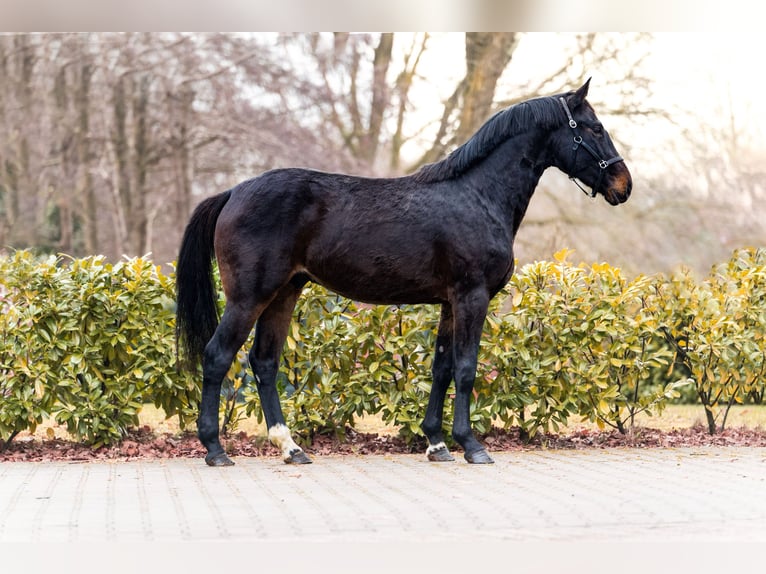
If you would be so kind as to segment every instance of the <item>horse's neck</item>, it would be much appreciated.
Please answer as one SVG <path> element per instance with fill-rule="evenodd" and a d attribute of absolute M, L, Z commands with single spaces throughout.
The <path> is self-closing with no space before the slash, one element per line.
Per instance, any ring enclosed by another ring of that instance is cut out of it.
<path fill-rule="evenodd" d="M 466 176 L 472 180 L 469 184 L 477 189 L 504 213 L 505 218 L 512 226 L 515 235 L 543 172 L 547 166 L 544 162 L 544 153 L 540 142 L 529 136 L 521 135 L 508 140 L 496 149 Z"/>

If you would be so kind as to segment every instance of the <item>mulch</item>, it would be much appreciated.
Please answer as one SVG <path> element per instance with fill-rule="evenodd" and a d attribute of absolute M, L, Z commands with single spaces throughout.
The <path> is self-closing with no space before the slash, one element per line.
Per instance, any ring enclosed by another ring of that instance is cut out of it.
<path fill-rule="evenodd" d="M 686 429 L 663 431 L 642 427 L 624 435 L 616 431 L 599 431 L 579 430 L 566 435 L 550 434 L 539 434 L 527 441 L 521 437 L 518 429 L 502 430 L 496 429 L 480 438 L 490 452 L 554 449 L 630 448 L 702 447 L 707 446 L 743 446 L 766 447 L 766 431 L 760 429 L 732 428 L 711 436 L 703 425 Z M 69 461 L 159 459 L 186 457 L 201 458 L 206 453 L 194 433 L 175 435 L 157 433 L 147 426 L 130 432 L 120 444 L 95 449 L 83 444 L 61 439 L 45 439 L 31 438 L 17 439 L 7 445 L 0 444 L 0 462 L 25 461 Z M 426 446 L 424 438 L 408 445 L 401 437 L 362 433 L 348 428 L 343 441 L 332 435 L 317 435 L 306 448 L 307 454 L 315 456 L 424 453 Z M 279 457 L 279 451 L 260 436 L 252 436 L 242 432 L 222 439 L 229 456 L 252 457 Z"/>

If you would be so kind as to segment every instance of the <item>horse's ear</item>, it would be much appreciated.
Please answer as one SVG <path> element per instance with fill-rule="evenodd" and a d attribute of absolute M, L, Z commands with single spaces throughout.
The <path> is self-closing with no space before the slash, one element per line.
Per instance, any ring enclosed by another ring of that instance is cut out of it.
<path fill-rule="evenodd" d="M 591 78 L 588 79 L 572 96 L 569 101 L 571 108 L 575 108 L 582 104 L 588 94 L 589 86 Z"/>

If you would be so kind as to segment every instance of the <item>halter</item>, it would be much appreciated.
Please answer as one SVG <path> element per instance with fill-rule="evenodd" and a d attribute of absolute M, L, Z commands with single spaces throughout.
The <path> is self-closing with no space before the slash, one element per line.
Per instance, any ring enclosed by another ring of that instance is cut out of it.
<path fill-rule="evenodd" d="M 598 178 L 595 184 L 589 193 L 578 181 L 575 176 L 569 176 L 569 179 L 575 183 L 584 193 L 594 199 L 597 193 L 596 190 L 599 186 L 603 177 L 605 170 L 612 164 L 624 161 L 622 157 L 618 156 L 613 157 L 607 160 L 602 159 L 598 152 L 582 138 L 577 129 L 578 125 L 574 119 L 563 97 L 559 97 L 559 100 L 564 109 L 568 118 L 568 125 L 572 130 L 574 135 L 573 140 L 573 165 L 576 165 L 576 157 L 579 147 L 583 147 L 598 163 L 600 169 Z"/>

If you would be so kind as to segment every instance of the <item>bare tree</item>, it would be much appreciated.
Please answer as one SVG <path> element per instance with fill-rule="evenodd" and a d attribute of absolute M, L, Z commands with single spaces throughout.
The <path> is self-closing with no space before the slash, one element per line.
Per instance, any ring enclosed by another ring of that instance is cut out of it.
<path fill-rule="evenodd" d="M 384 116 L 391 103 L 391 91 L 388 80 L 388 73 L 392 60 L 394 34 L 386 33 L 377 36 L 335 33 L 331 44 L 323 34 L 313 34 L 306 37 L 312 58 L 317 67 L 321 80 L 315 93 L 319 98 L 316 103 L 325 110 L 324 116 L 334 128 L 350 155 L 367 168 L 371 167 L 377 155 L 382 133 Z M 367 52 L 372 52 L 372 61 L 366 61 Z"/>
<path fill-rule="evenodd" d="M 428 163 L 438 160 L 451 147 L 467 140 L 492 114 L 497 83 L 511 60 L 517 41 L 517 33 L 465 33 L 465 51 L 466 73 L 444 105 L 444 109 L 435 139 L 431 147 L 426 151 L 417 164 Z"/>
<path fill-rule="evenodd" d="M 29 204 L 31 210 L 37 203 L 37 189 L 32 183 L 30 141 L 31 131 L 25 128 L 23 117 L 34 115 L 33 82 L 33 73 L 38 58 L 27 36 L 2 37 L 3 46 L 0 50 L 0 65 L 3 73 L 1 109 L 5 140 L 6 144 L 0 156 L 2 160 L 0 167 L 0 190 L 2 190 L 2 231 L 0 237 L 13 238 L 23 245 L 30 245 L 35 241 L 31 234 L 33 227 L 22 223 L 21 216 Z"/>
<path fill-rule="evenodd" d="M 612 105 L 600 115 L 647 117 L 655 111 L 640 106 L 642 92 L 651 88 L 640 70 L 642 36 L 573 35 L 559 67 L 519 84 L 506 80 L 526 33 L 470 33 L 452 37 L 465 48 L 465 70 L 443 102 L 433 101 L 433 124 L 427 126 L 411 100 L 416 87 L 440 78 L 425 78 L 424 63 L 433 43 L 430 34 L 136 34 L 92 33 L 69 35 L 7 35 L 0 38 L 0 241 L 17 246 L 37 245 L 78 254 L 101 252 L 113 257 L 152 251 L 159 261 L 171 261 L 188 214 L 198 199 L 267 169 L 299 165 L 328 170 L 394 175 L 440 158 L 471 135 L 496 110 L 529 96 L 572 88 L 590 68 L 612 71 Z M 569 200 L 546 184 L 540 211 L 528 215 L 529 244 L 544 245 L 532 236 L 567 238 L 572 229 L 586 229 L 587 218 L 568 208 Z M 409 166 L 401 151 L 414 137 L 419 140 L 432 133 L 420 160 Z"/>

